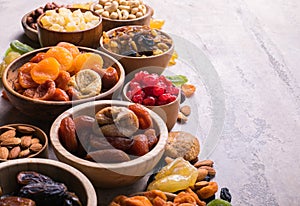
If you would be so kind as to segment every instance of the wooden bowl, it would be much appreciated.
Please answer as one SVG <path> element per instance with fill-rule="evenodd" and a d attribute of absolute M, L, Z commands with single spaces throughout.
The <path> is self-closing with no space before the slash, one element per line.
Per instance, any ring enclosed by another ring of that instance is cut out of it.
<path fill-rule="evenodd" d="M 10 128 L 15 128 L 15 129 L 19 126 L 26 126 L 35 129 L 34 133 L 29 134 L 40 140 L 40 142 L 43 146 L 41 150 L 35 153 L 30 155 L 27 157 L 25 158 L 48 158 L 48 138 L 44 131 L 37 127 L 33 125 L 25 124 L 17 123 L 19 124 L 12 124 L 4 125 L 0 127 L 0 134 L 8 130 L 10 130 Z M 0 163 L 3 162 L 7 161 L 11 161 L 12 160 L 8 160 L 0 159 Z M 25 133 L 24 136 L 26 135 Z M 18 137 L 20 137 L 19 135 Z"/>
<path fill-rule="evenodd" d="M 119 77 L 119 81 L 109 90 L 99 94 L 97 96 L 84 99 L 68 101 L 48 101 L 33 99 L 20 94 L 13 89 L 13 81 L 17 78 L 18 74 L 18 70 L 22 65 L 30 60 L 35 55 L 40 52 L 45 52 L 51 47 L 47 47 L 32 51 L 23 55 L 11 63 L 5 70 L 3 74 L 2 80 L 4 89 L 10 102 L 14 106 L 23 113 L 28 115 L 33 118 L 39 120 L 49 122 L 53 121 L 57 116 L 67 109 L 75 105 L 85 102 L 97 100 L 102 99 L 111 99 L 115 95 L 121 92 L 122 87 L 124 83 L 125 76 L 125 72 L 122 66 L 118 61 L 106 54 L 100 51 L 88 48 L 82 47 L 78 47 L 81 52 L 93 52 L 101 55 L 104 61 L 104 66 L 114 66 L 118 73 Z"/>
<path fill-rule="evenodd" d="M 53 46 L 60 42 L 67 42 L 80 46 L 94 48 L 98 48 L 99 44 L 99 40 L 102 34 L 102 17 L 95 13 L 96 12 L 91 11 L 94 15 L 99 16 L 99 23 L 95 26 L 89 29 L 80 31 L 68 32 L 61 32 L 48 29 L 43 26 L 40 20 L 45 16 L 45 13 L 40 16 L 37 21 L 38 29 L 38 34 L 39 42 L 42 47 Z M 78 10 L 78 8 L 68 8 L 72 11 Z M 79 9 L 83 12 L 90 11 L 85 9 Z"/>
<path fill-rule="evenodd" d="M 8 194 L 15 192 L 18 187 L 17 178 L 17 174 L 22 171 L 34 171 L 48 176 L 54 180 L 54 181 L 64 183 L 67 187 L 69 191 L 74 192 L 79 198 L 83 205 L 90 206 L 97 206 L 97 198 L 95 190 L 90 182 L 81 172 L 74 168 L 66 164 L 53 160 L 47 159 L 31 158 L 29 159 L 21 159 L 4 162 L 0 164 L 0 185 L 2 189 L 3 195 Z"/>
<path fill-rule="evenodd" d="M 100 49 L 103 51 L 116 59 L 123 65 L 126 75 L 132 75 L 138 72 L 143 70 L 148 71 L 151 73 L 154 73 L 161 74 L 165 69 L 167 67 L 170 60 L 174 51 L 174 41 L 169 50 L 168 50 L 162 54 L 144 57 L 134 57 L 122 55 L 113 52 L 109 50 L 104 47 L 103 38 L 104 37 L 101 37 L 100 42 Z M 118 30 L 122 30 L 127 27 L 126 26 L 122 27 L 115 28 L 106 32 L 108 36 L 112 34 L 116 31 Z M 160 31 L 161 33 L 171 39 L 173 39 L 168 34 L 162 31 Z M 143 27 L 141 26 L 129 26 L 132 27 Z"/>
<path fill-rule="evenodd" d="M 61 114 L 52 124 L 50 132 L 50 139 L 56 156 L 59 160 L 68 164 L 76 168 L 85 174 L 90 180 L 95 187 L 108 188 L 114 188 L 132 184 L 152 170 L 161 158 L 165 150 L 166 142 L 167 144 L 168 132 L 166 126 L 162 119 L 155 113 L 147 109 L 151 116 L 154 124 L 157 126 L 159 135 L 159 140 L 155 147 L 145 155 L 129 161 L 120 163 L 97 163 L 82 159 L 68 152 L 60 142 L 58 132 L 60 124 L 63 118 L 70 116 L 75 117 L 79 115 L 85 115 L 94 116 L 96 112 L 105 107 L 113 105 L 127 107 L 132 103 L 122 101 L 110 100 L 101 100 L 99 101 L 90 102 L 75 106 Z"/>
<path fill-rule="evenodd" d="M 26 21 L 28 16 L 32 13 L 32 11 L 28 13 L 23 16 L 21 20 L 21 24 L 25 34 L 29 39 L 37 43 L 39 42 L 38 36 L 38 32 L 37 29 L 34 29 L 29 26 Z"/>
<path fill-rule="evenodd" d="M 168 129 L 168 131 L 171 131 L 175 124 L 176 124 L 179 110 L 180 105 L 181 93 L 180 91 L 175 101 L 172 102 L 164 105 L 156 106 L 144 106 L 151 110 L 160 116 L 161 118 L 165 123 Z M 127 101 L 132 102 L 130 98 L 128 98 L 126 94 L 129 88 L 130 81 L 124 85 L 122 95 L 123 100 Z"/>
<path fill-rule="evenodd" d="M 135 19 L 121 20 L 116 19 L 112 19 L 105 17 L 102 16 L 102 21 L 103 31 L 108 31 L 114 28 L 131 25 L 145 25 L 149 26 L 150 24 L 151 17 L 153 16 L 154 10 L 150 6 L 146 5 L 147 11 L 145 15 L 141 17 Z M 95 3 L 91 5 L 90 9 L 94 12 L 94 8 L 97 3 Z"/>

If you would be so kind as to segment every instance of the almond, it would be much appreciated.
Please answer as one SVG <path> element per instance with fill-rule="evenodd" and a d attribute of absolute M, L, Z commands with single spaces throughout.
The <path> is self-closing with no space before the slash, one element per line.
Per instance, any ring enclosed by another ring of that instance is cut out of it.
<path fill-rule="evenodd" d="M 30 155 L 31 152 L 30 149 L 24 149 L 26 150 L 22 150 L 19 154 L 19 158 L 28 157 L 26 156 Z"/>
<path fill-rule="evenodd" d="M 198 169 L 206 169 L 208 171 L 208 175 L 211 177 L 214 177 L 216 173 L 215 169 L 209 166 L 202 166 Z"/>
<path fill-rule="evenodd" d="M 202 166 L 208 166 L 213 167 L 214 162 L 211 160 L 201 160 L 203 161 L 199 161 L 194 164 L 195 167 L 198 168 Z"/>
<path fill-rule="evenodd" d="M 8 159 L 14 159 L 18 157 L 21 151 L 21 148 L 19 146 L 15 146 L 17 147 L 12 148 L 9 153 Z"/>
<path fill-rule="evenodd" d="M 200 168 L 198 168 L 197 172 L 198 170 L 197 182 L 204 180 L 205 178 L 208 174 L 208 170 Z"/>
<path fill-rule="evenodd" d="M 6 160 L 7 159 L 9 154 L 9 150 L 5 147 L 0 147 L 0 159 L 2 159 Z"/>
<path fill-rule="evenodd" d="M 21 142 L 21 139 L 20 138 L 12 137 L 13 138 L 9 138 L 1 142 L 0 146 L 1 144 L 1 146 L 10 147 L 18 146 Z"/>
<path fill-rule="evenodd" d="M 21 147 L 24 148 L 29 148 L 31 144 L 32 136 L 24 136 L 22 137 L 21 138 Z"/>
<path fill-rule="evenodd" d="M 41 150 L 43 146 L 43 145 L 39 143 L 35 143 L 31 145 L 29 149 L 34 152 L 37 152 Z"/>
<path fill-rule="evenodd" d="M 41 141 L 37 138 L 32 138 L 31 140 L 31 144 L 39 143 Z"/>
<path fill-rule="evenodd" d="M 35 132 L 36 130 L 34 128 L 27 126 L 26 126 L 21 125 L 17 126 L 17 129 L 20 133 L 25 134 L 31 134 Z"/>
<path fill-rule="evenodd" d="M 191 107 L 187 105 L 185 105 L 180 108 L 180 112 L 184 114 L 185 116 L 189 116 L 191 113 Z"/>
<path fill-rule="evenodd" d="M 9 138 L 11 138 L 15 137 L 16 133 L 17 132 L 13 129 L 9 130 L 5 132 L 0 135 L 0 142 L 1 142 Z"/>
<path fill-rule="evenodd" d="M 196 182 L 194 186 L 194 189 L 197 190 L 202 188 L 203 187 L 207 186 L 209 183 L 208 181 L 198 181 L 200 182 Z"/>

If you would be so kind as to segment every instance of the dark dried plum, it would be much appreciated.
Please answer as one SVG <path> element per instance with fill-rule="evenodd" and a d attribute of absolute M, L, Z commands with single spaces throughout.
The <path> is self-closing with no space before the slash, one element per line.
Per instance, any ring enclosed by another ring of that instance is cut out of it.
<path fill-rule="evenodd" d="M 230 204 L 232 196 L 231 195 L 229 189 L 225 187 L 226 188 L 221 188 L 220 197 L 222 199 L 229 202 Z"/>
<path fill-rule="evenodd" d="M 39 182 L 37 183 L 33 183 L 23 186 L 20 190 L 18 195 L 21 197 L 25 197 L 31 199 L 35 201 L 37 205 L 42 205 L 46 206 L 55 205 L 63 205 L 64 200 L 66 191 L 67 191 L 67 187 L 64 184 L 60 183 L 53 183 L 55 182 L 49 183 Z"/>
<path fill-rule="evenodd" d="M 40 174 L 36 172 L 30 171 L 22 171 L 24 172 L 20 172 L 17 176 L 17 180 L 19 184 L 26 185 L 32 183 L 37 183 L 41 182 L 46 183 L 52 183 L 53 181 L 50 177 Z"/>

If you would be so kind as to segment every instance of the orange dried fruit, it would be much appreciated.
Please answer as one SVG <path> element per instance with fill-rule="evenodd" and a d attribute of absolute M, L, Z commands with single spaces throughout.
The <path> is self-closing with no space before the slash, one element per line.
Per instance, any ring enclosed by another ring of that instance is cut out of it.
<path fill-rule="evenodd" d="M 76 73 L 81 70 L 86 69 L 102 69 L 103 65 L 103 61 L 102 57 L 98 54 L 89 52 L 85 53 L 84 53 L 77 55 L 73 62 L 73 67 L 72 71 Z"/>
<path fill-rule="evenodd" d="M 18 71 L 18 77 L 19 83 L 22 87 L 26 89 L 28 88 L 37 87 L 38 85 L 32 78 L 30 73 L 31 69 L 35 67 L 38 64 L 29 62 L 21 66 Z"/>
<path fill-rule="evenodd" d="M 28 61 L 30 62 L 37 63 L 44 59 L 45 57 L 45 52 L 41 52 L 39 53 L 38 53 L 33 57 Z"/>
<path fill-rule="evenodd" d="M 35 82 L 39 84 L 42 84 L 48 80 L 54 80 L 58 77 L 61 66 L 58 61 L 54 58 L 52 57 L 48 57 L 50 58 L 46 58 L 38 63 L 31 69 L 30 73 L 33 80 Z"/>
<path fill-rule="evenodd" d="M 186 97 L 191 97 L 194 93 L 196 91 L 196 87 L 194 85 L 185 83 L 185 84 L 182 85 L 181 88 L 182 91 Z"/>
<path fill-rule="evenodd" d="M 80 52 L 78 48 L 73 44 L 66 42 L 61 42 L 57 44 L 57 46 L 65 48 L 70 51 L 74 59 L 78 54 L 79 56 Z"/>
<path fill-rule="evenodd" d="M 71 52 L 67 49 L 63 47 L 57 46 L 51 48 L 46 52 L 45 56 L 46 58 L 48 57 L 52 57 L 56 59 L 60 64 L 61 65 L 61 69 L 66 71 L 71 72 L 73 61 L 73 57 Z"/>

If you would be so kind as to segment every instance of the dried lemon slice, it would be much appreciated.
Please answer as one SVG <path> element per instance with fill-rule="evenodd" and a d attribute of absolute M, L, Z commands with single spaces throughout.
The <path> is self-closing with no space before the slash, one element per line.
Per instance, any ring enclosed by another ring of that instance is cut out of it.
<path fill-rule="evenodd" d="M 78 98 L 81 99 L 91 97 L 100 94 L 102 85 L 101 77 L 95 71 L 88 69 L 83 69 L 85 70 L 80 70 L 76 75 L 72 76 L 70 81 L 69 84 L 69 85 L 74 87 L 75 88 L 75 92 Z"/>

